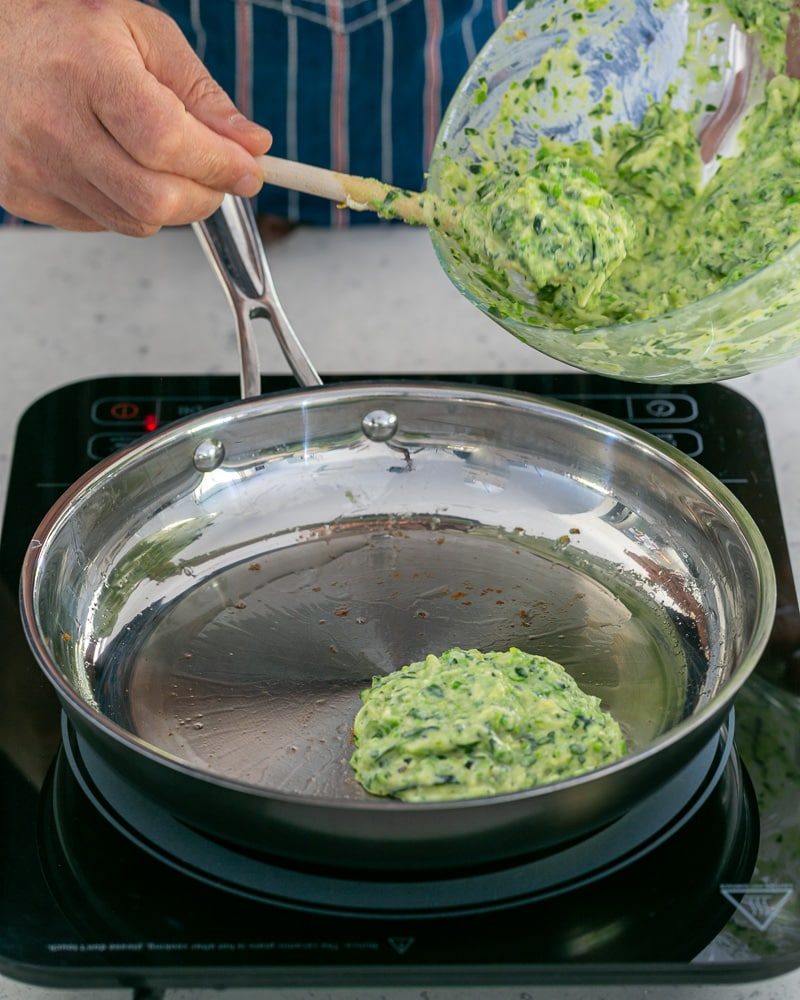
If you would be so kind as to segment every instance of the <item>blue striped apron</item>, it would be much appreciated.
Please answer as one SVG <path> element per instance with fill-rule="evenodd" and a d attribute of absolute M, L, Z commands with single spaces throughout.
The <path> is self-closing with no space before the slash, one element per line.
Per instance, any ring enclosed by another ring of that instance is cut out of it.
<path fill-rule="evenodd" d="M 273 131 L 273 154 L 351 173 L 376 177 L 407 188 L 420 189 L 443 111 L 478 49 L 505 17 L 507 0 L 160 0 L 159 6 L 175 18 L 212 75 L 234 99 L 242 112 Z M 339 210 L 318 198 L 267 187 L 258 198 L 258 211 L 300 222 L 339 226 L 374 221 L 375 216 Z"/>

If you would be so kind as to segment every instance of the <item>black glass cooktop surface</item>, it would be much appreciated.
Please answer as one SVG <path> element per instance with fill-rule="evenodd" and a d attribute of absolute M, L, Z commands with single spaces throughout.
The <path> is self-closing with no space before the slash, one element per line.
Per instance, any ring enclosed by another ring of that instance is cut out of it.
<path fill-rule="evenodd" d="M 700 461 L 735 492 L 759 524 L 771 551 L 779 583 L 779 609 L 769 650 L 736 701 L 735 714 L 696 761 L 635 813 L 586 840 L 498 871 L 405 885 L 370 885 L 344 877 L 334 888 L 316 873 L 284 871 L 265 856 L 237 856 L 117 788 L 61 719 L 55 696 L 30 656 L 20 628 L 16 596 L 21 558 L 39 520 L 62 491 L 94 462 L 174 419 L 237 398 L 238 380 L 226 377 L 114 377 L 67 385 L 33 404 L 19 424 L 0 548 L 0 610 L 5 639 L 0 656 L 0 973 L 48 985 L 283 985 L 514 984 L 620 981 L 742 981 L 765 978 L 800 967 L 800 654 L 800 621 L 763 423 L 754 407 L 730 389 L 716 385 L 648 388 L 589 376 L 503 375 L 468 380 L 567 399 L 645 428 Z M 268 378 L 264 391 L 292 389 L 290 378 Z"/>

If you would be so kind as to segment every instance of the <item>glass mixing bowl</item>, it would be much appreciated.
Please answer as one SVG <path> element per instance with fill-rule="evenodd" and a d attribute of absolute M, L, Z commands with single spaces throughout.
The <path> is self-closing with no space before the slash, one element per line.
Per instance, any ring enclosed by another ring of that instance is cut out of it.
<path fill-rule="evenodd" d="M 684 109 L 714 106 L 718 113 L 698 112 L 698 132 L 703 144 L 706 178 L 714 171 L 716 158 L 735 151 L 736 131 L 748 109 L 762 98 L 767 75 L 758 37 L 744 33 L 720 4 L 695 10 L 682 0 L 663 10 L 657 0 L 613 0 L 593 12 L 585 5 L 580 19 L 574 19 L 575 7 L 560 0 L 543 0 L 530 6 L 523 2 L 508 17 L 479 54 L 453 98 L 442 123 L 431 162 L 428 189 L 441 194 L 446 157 L 477 160 L 470 137 L 473 129 L 482 133 L 497 115 L 503 95 L 514 80 L 521 84 L 547 55 L 571 46 L 581 59 L 584 88 L 571 85 L 565 70 L 556 100 L 547 86 L 536 97 L 536 112 L 498 136 L 498 158 L 502 158 L 504 145 L 535 149 L 542 134 L 567 142 L 591 139 L 592 128 L 622 121 L 639 122 L 650 99 L 661 100 L 670 86 L 675 90 L 674 104 Z M 800 243 L 745 278 L 677 310 L 644 320 L 580 329 L 539 325 L 532 316 L 505 316 L 502 294 L 490 286 L 447 233 L 433 230 L 433 245 L 446 274 L 466 297 L 518 339 L 544 353 L 584 370 L 644 382 L 693 382 L 721 380 L 762 369 L 800 353 Z M 519 284 L 514 293 L 535 303 L 534 295 Z"/>

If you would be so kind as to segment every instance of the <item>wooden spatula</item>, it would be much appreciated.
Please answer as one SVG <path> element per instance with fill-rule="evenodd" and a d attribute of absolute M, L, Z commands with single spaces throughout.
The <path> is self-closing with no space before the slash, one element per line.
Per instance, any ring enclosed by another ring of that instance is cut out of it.
<path fill-rule="evenodd" d="M 427 193 L 408 191 L 371 178 L 349 175 L 322 168 L 267 155 L 257 158 L 266 182 L 284 188 L 325 198 L 357 211 L 373 211 L 387 218 L 395 218 L 416 225 L 431 225 L 436 211 L 436 200 Z M 444 219 L 438 222 L 443 225 Z"/>

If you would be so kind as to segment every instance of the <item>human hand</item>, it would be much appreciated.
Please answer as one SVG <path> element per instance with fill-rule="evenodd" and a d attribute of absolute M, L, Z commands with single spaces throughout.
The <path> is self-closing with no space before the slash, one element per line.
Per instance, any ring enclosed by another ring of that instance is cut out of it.
<path fill-rule="evenodd" d="M 186 224 L 211 215 L 227 192 L 249 197 L 257 194 L 262 182 L 254 157 L 267 151 L 272 141 L 268 131 L 246 120 L 208 74 L 171 17 L 136 0 L 2 0 L 0 7 L 0 205 L 21 218 L 70 230 L 112 230 L 129 235 L 148 236 L 164 226 Z"/>

